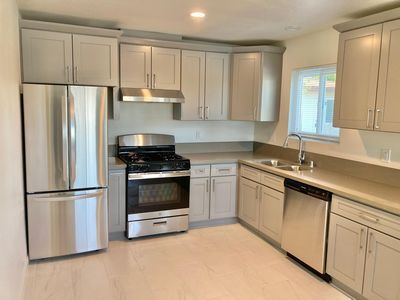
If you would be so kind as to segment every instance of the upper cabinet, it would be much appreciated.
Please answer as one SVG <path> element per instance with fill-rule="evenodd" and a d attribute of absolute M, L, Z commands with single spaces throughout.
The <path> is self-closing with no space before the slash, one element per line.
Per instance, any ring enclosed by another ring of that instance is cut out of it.
<path fill-rule="evenodd" d="M 164 48 L 136 45 L 122 44 L 120 46 L 120 59 L 121 81 L 121 87 L 128 88 L 147 88 L 171 90 L 180 90 L 181 72 L 181 49 Z"/>
<path fill-rule="evenodd" d="M 110 86 L 118 86 L 118 44 L 117 39 L 113 38 L 102 37 L 83 35 L 79 35 L 73 34 L 73 50 L 74 72 L 74 83 L 79 84 Z"/>
<path fill-rule="evenodd" d="M 257 52 L 255 53 L 237 53 L 233 55 L 233 65 L 231 95 L 231 120 L 237 120 L 262 121 L 277 121 L 279 114 L 280 91 L 281 87 L 282 59 L 282 53 Z"/>
<path fill-rule="evenodd" d="M 117 39 L 112 38 L 82 35 L 26 29 L 22 29 L 22 48 L 23 70 L 23 81 L 35 83 L 76 84 L 108 86 L 118 86 L 118 44 Z"/>
<path fill-rule="evenodd" d="M 174 104 L 174 119 L 185 120 L 228 120 L 229 98 L 229 77 L 230 55 L 225 53 L 182 50 L 182 73 L 181 82 L 182 92 L 186 101 L 182 104 Z"/>
<path fill-rule="evenodd" d="M 384 23 L 383 28 L 380 65 L 376 107 L 375 126 L 375 130 L 394 132 L 400 132 L 400 100 L 399 102 L 400 93 L 400 20 Z"/>
<path fill-rule="evenodd" d="M 349 31 L 340 34 L 338 58 L 336 92 L 335 97 L 334 126 L 338 127 L 391 132 L 400 132 L 400 103 L 398 99 L 400 92 L 400 87 L 398 83 L 400 79 L 400 20 L 389 22 Z"/>
<path fill-rule="evenodd" d="M 60 84 L 73 83 L 72 45 L 72 35 L 65 33 L 43 31 L 22 29 L 22 48 L 23 70 L 23 82 L 48 83 L 58 83 Z"/>
<path fill-rule="evenodd" d="M 339 44 L 335 98 L 334 119 L 333 123 L 335 127 L 340 127 L 373 130 L 375 111 L 376 94 L 378 78 L 382 25 L 376 25 L 343 33 L 339 36 Z"/>

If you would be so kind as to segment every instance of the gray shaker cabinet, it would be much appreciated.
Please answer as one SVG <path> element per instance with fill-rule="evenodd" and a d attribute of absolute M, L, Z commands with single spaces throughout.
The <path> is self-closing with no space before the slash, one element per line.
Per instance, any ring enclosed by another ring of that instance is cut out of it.
<path fill-rule="evenodd" d="M 108 214 L 109 228 L 109 233 L 117 232 L 121 232 L 125 231 L 126 219 L 126 175 L 125 170 L 109 170 L 109 185 L 108 192 L 109 210 Z"/>

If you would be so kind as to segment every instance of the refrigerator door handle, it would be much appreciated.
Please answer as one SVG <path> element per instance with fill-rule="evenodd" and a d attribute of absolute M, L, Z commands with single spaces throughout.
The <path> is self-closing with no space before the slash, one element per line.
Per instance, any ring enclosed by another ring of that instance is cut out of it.
<path fill-rule="evenodd" d="M 33 200 L 37 202 L 56 202 L 73 201 L 101 196 L 103 193 L 103 191 L 97 191 L 99 192 L 91 193 L 85 193 L 80 195 L 66 196 L 62 196 L 56 197 L 58 196 L 40 197 L 35 197 Z"/>
<path fill-rule="evenodd" d="M 69 139 L 70 145 L 70 188 L 72 188 L 75 182 L 76 178 L 76 123 L 75 106 L 75 102 L 73 94 L 69 88 L 69 115 L 70 127 L 69 125 L 70 131 Z"/>
<path fill-rule="evenodd" d="M 62 125 L 63 123 L 62 132 L 62 174 L 64 182 L 68 185 L 69 184 L 68 179 L 68 126 L 65 124 L 68 124 L 67 119 L 68 121 L 68 111 L 67 113 L 68 108 L 67 103 L 66 96 L 62 96 Z"/>

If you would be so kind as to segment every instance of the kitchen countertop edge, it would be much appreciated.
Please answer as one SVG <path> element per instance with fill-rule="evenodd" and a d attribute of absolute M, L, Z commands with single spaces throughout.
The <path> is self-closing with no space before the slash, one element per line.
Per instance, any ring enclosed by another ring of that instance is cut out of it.
<path fill-rule="evenodd" d="M 246 160 L 240 159 L 239 163 L 283 177 L 291 179 L 323 189 L 331 192 L 334 194 L 374 208 L 379 209 L 397 216 L 400 216 L 400 188 L 382 184 L 338 173 L 316 168 L 311 171 L 303 171 L 297 172 L 281 170 L 270 166 L 262 165 L 258 160 Z M 353 184 L 366 187 L 374 190 L 377 193 L 385 193 L 389 194 L 388 197 L 381 197 L 373 193 L 369 193 L 350 186 Z M 346 181 L 346 183 L 341 182 L 339 181 Z"/>

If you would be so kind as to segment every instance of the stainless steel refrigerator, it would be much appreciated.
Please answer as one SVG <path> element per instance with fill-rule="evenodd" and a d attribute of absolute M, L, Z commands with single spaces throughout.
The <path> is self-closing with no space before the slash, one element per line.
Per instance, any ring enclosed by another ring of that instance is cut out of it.
<path fill-rule="evenodd" d="M 24 125 L 27 216 L 29 259 L 37 259 L 71 254 L 101 249 L 108 247 L 107 187 L 107 88 L 101 87 L 23 84 L 23 113 Z"/>

